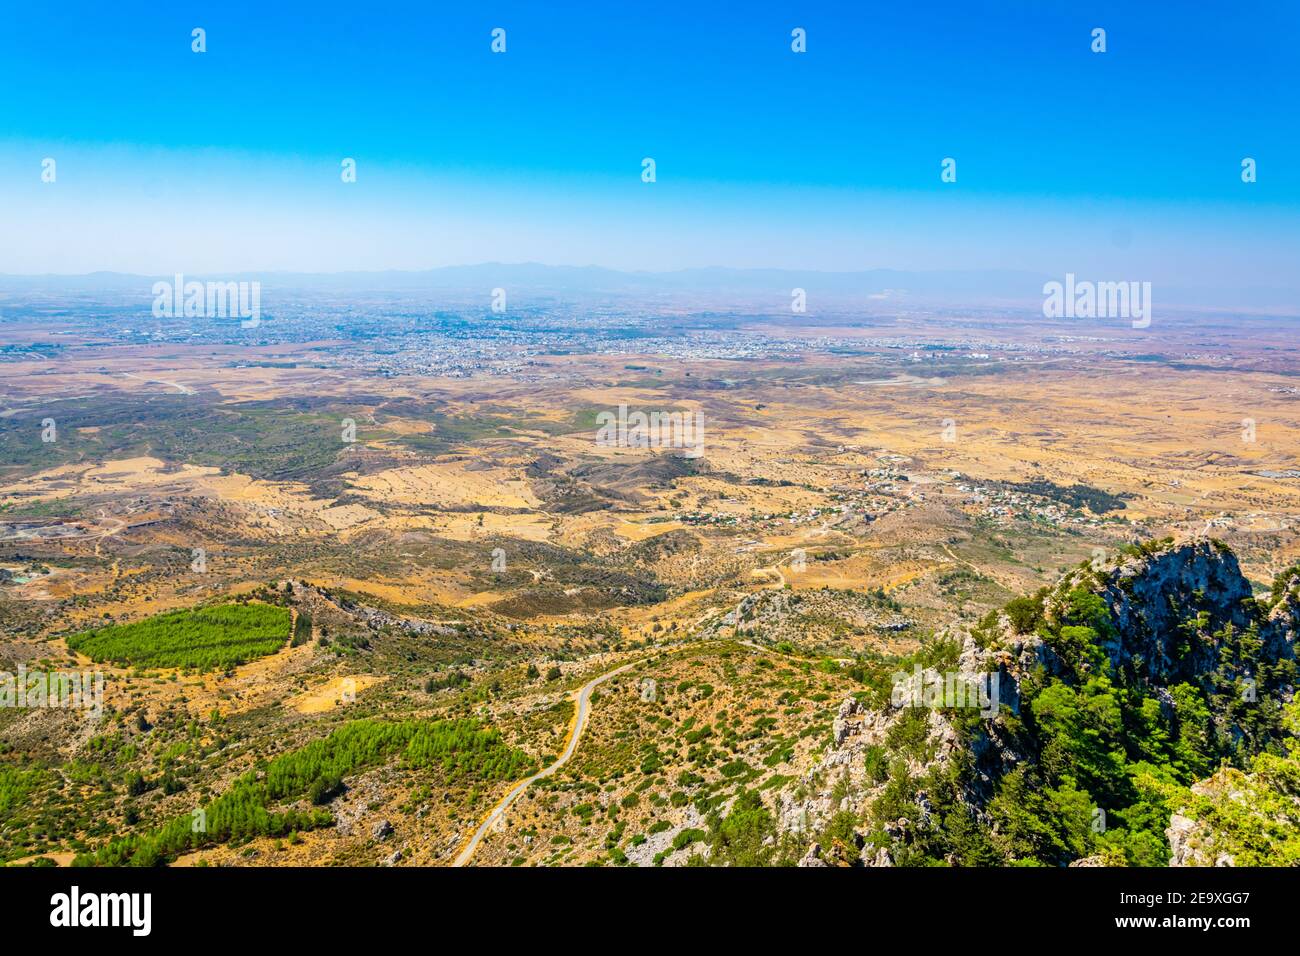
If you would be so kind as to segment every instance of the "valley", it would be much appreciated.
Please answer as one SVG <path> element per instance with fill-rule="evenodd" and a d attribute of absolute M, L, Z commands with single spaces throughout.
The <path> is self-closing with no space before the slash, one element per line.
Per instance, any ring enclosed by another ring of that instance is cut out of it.
<path fill-rule="evenodd" d="M 921 662 L 949 667 L 998 612 L 1086 567 L 1120 567 L 1139 542 L 1217 540 L 1235 556 L 1250 596 L 1262 600 L 1300 559 L 1297 389 L 1272 320 L 1259 318 L 1252 346 L 1199 318 L 1149 334 L 1066 322 L 1039 329 L 1013 313 L 1001 320 L 910 317 L 907 338 L 889 331 L 900 318 L 835 315 L 792 329 L 775 316 L 711 317 L 708 341 L 693 343 L 695 319 L 665 316 L 653 342 L 591 340 L 579 321 L 511 337 L 510 353 L 480 364 L 477 338 L 450 375 L 427 370 L 426 345 L 398 337 L 392 351 L 277 326 L 209 331 L 210 344 L 123 342 L 92 320 L 0 324 L 4 392 L 0 420 L 0 671 L 101 670 L 106 677 L 103 715 L 0 707 L 0 821 L 7 861 L 128 861 L 133 854 L 177 865 L 467 865 L 905 864 L 917 853 L 974 865 L 1018 860 L 1165 863 L 1173 851 L 1130 842 L 926 850 L 877 825 L 901 757 L 913 781 L 936 769 L 924 728 L 888 717 L 889 675 Z M 272 765 L 375 722 L 489 733 L 509 772 L 411 756 L 405 741 L 363 757 L 327 757 L 318 790 L 268 788 Z M 597 415 L 620 408 L 698 413 L 704 423 L 704 452 L 596 441 Z M 166 622 L 236 612 L 278 622 L 261 636 L 208 638 Z M 210 839 L 177 823 L 211 806 L 224 828 Z M 850 752 L 844 734 L 864 720 L 874 729 Z M 1251 754 L 1214 753 L 1246 772 Z M 656 350 L 680 326 L 677 355 Z M 250 815 L 230 825 L 223 798 Z M 977 800 L 968 809 L 987 828 L 990 810 Z"/>

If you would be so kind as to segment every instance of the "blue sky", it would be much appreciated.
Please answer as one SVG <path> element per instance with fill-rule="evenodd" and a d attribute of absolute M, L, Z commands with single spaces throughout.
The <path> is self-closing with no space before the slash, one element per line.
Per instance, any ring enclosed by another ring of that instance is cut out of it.
<path fill-rule="evenodd" d="M 1279 284 L 1300 258 L 1300 185 L 1297 181 L 1300 5 L 1289 3 L 664 3 L 648 4 L 426 3 L 200 4 L 75 3 L 13 6 L 0 39 L 0 217 L 0 272 L 415 268 L 487 260 L 523 260 L 650 269 L 712 265 L 841 269 L 1022 268 L 1209 283 Z M 1239 163 L 1247 155 L 1259 163 L 1259 183 L 1242 184 Z M 341 158 L 357 159 L 358 182 L 340 183 Z M 944 157 L 957 159 L 958 183 L 939 182 Z M 208 52 L 191 53 L 190 30 L 206 28 Z M 489 52 L 492 28 L 507 30 L 507 53 Z M 807 29 L 807 54 L 789 50 L 793 27 Z M 1090 52 L 1092 28 L 1107 29 L 1107 53 Z M 658 182 L 641 183 L 641 159 L 656 159 Z M 44 157 L 58 161 L 55 184 L 39 181 Z"/>

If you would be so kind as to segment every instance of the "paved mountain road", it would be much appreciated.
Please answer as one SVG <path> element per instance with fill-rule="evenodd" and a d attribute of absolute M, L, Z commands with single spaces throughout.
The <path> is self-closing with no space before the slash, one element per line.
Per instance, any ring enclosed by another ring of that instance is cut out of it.
<path fill-rule="evenodd" d="M 590 715 L 590 695 L 598 685 L 644 662 L 644 660 L 637 660 L 620 666 L 597 677 L 585 684 L 577 693 L 575 716 L 566 748 L 556 761 L 540 771 L 516 784 L 489 813 L 473 834 L 452 865 L 458 867 L 468 864 L 484 836 L 500 821 L 507 810 L 532 783 L 553 774 L 568 762 L 575 753 Z"/>

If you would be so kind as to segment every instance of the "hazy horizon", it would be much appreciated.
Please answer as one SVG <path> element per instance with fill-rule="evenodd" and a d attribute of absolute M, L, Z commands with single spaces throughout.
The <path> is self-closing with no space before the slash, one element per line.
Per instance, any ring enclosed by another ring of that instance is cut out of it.
<path fill-rule="evenodd" d="M 772 311 L 785 312 L 793 289 L 803 289 L 815 313 L 819 304 L 839 311 L 856 306 L 888 307 L 949 306 L 1040 309 L 1044 283 L 1065 280 L 1065 276 L 1021 270 L 897 270 L 884 268 L 838 271 L 812 269 L 695 267 L 667 270 L 619 270 L 596 265 L 571 265 L 534 262 L 479 262 L 422 269 L 344 270 L 325 272 L 254 270 L 213 273 L 185 271 L 180 274 L 188 280 L 256 281 L 265 286 L 264 292 L 289 296 L 307 289 L 320 292 L 482 293 L 506 285 L 513 293 L 604 294 L 626 297 L 641 295 L 732 298 L 737 308 L 754 307 L 756 297 L 771 299 Z M 1287 317 L 1300 315 L 1300 290 L 1280 285 L 1255 287 L 1216 287 L 1159 286 L 1159 307 L 1194 312 L 1238 311 Z M 0 290 L 54 293 L 61 291 L 124 293 L 148 299 L 154 280 L 174 281 L 175 272 L 136 273 L 102 270 L 84 273 L 0 273 Z"/>

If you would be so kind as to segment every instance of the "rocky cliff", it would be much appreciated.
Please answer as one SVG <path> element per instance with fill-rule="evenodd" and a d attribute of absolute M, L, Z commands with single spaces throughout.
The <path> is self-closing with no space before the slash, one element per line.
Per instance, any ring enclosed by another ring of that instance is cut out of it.
<path fill-rule="evenodd" d="M 1215 795 L 1255 793 L 1265 780 L 1285 779 L 1296 730 L 1284 714 L 1294 697 L 1296 642 L 1300 629 L 1300 568 L 1281 575 L 1269 594 L 1256 599 L 1231 550 L 1216 541 L 1202 539 L 1134 547 L 1106 564 L 1080 566 L 1051 588 L 1013 602 L 969 633 L 925 651 L 922 659 L 898 663 L 890 677 L 891 701 L 846 699 L 837 712 L 831 742 L 818 766 L 777 797 L 781 828 L 809 839 L 804 865 L 834 863 L 899 864 L 1098 863 L 1111 864 L 1216 863 L 1233 856 L 1213 828 L 1226 826 Z M 1263 811 L 1269 822 L 1254 827 L 1278 839 L 1296 824 L 1284 805 Z M 1261 754 L 1283 763 L 1254 767 Z M 982 687 L 982 698 L 960 689 Z"/>

